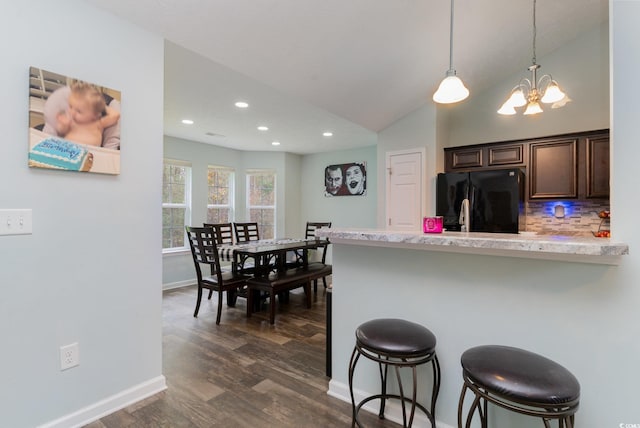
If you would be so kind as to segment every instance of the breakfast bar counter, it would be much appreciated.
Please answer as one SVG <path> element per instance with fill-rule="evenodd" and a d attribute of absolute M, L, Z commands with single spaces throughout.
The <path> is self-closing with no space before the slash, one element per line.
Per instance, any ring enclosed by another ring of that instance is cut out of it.
<path fill-rule="evenodd" d="M 503 345 L 529 350 L 559 363 L 575 375 L 581 384 L 580 408 L 576 415 L 576 426 L 588 428 L 614 426 L 631 419 L 638 406 L 630 406 L 618 397 L 637 394 L 637 378 L 628 374 L 637 368 L 636 336 L 630 335 L 637 321 L 637 302 L 627 297 L 638 284 L 621 280 L 624 272 L 634 268 L 628 245 L 605 238 L 570 236 L 444 232 L 440 234 L 430 234 L 369 229 L 320 229 L 315 233 L 332 241 L 332 326 L 331 349 L 332 376 L 327 393 L 349 403 L 348 363 L 355 344 L 355 330 L 361 324 L 372 319 L 387 318 L 404 319 L 427 327 L 437 338 L 436 350 L 441 367 L 442 381 L 436 409 L 437 427 L 452 428 L 456 426 L 458 400 L 462 385 L 461 355 L 468 349 L 481 345 Z M 353 379 L 356 401 L 379 391 L 379 374 L 376 364 L 362 363 Z M 517 426 L 521 428 L 537 428 L 541 420 L 492 408 L 490 426 Z M 420 383 L 418 397 L 424 403 L 429 401 L 430 370 L 419 370 Z M 401 407 L 392 402 L 387 404 L 387 419 L 402 422 Z M 425 417 L 413 426 L 431 426 Z"/>
<path fill-rule="evenodd" d="M 355 245 L 378 246 L 435 251 L 504 256 L 605 264 L 619 264 L 620 256 L 627 255 L 629 251 L 627 244 L 612 241 L 610 238 L 600 238 L 585 236 L 541 235 L 527 233 L 515 234 L 447 232 L 430 234 L 418 232 L 392 231 L 377 229 L 326 229 L 317 231 L 318 236 L 329 238 L 332 242 Z"/>

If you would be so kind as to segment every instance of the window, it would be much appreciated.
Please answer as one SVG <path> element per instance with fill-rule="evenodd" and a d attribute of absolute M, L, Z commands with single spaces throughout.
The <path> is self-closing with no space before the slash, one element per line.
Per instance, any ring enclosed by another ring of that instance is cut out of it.
<path fill-rule="evenodd" d="M 214 167 L 210 166 L 208 169 L 208 191 L 207 214 L 207 223 L 228 223 L 233 221 L 234 217 L 234 207 L 233 203 L 234 199 L 233 195 L 234 189 L 234 173 L 232 169 L 223 167 Z"/>
<path fill-rule="evenodd" d="M 257 222 L 261 239 L 272 239 L 275 235 L 275 180 L 276 176 L 274 171 L 264 170 L 248 171 L 247 178 L 247 205 L 249 222 Z"/>
<path fill-rule="evenodd" d="M 163 250 L 172 249 L 174 250 L 186 248 L 185 237 L 185 226 L 190 220 L 191 178 L 191 169 L 189 165 L 184 162 L 165 160 L 163 174 L 163 199 L 162 203 L 163 219 L 163 238 L 162 240 Z"/>

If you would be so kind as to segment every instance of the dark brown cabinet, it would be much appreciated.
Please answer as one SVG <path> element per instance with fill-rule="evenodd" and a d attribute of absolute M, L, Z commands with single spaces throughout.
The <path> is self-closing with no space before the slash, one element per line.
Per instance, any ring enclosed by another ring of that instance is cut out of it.
<path fill-rule="evenodd" d="M 492 146 L 487 148 L 488 154 L 488 166 L 512 166 L 524 163 L 523 151 L 524 145 L 521 144 L 509 145 Z"/>
<path fill-rule="evenodd" d="M 530 143 L 529 184 L 529 199 L 535 199 L 550 198 L 557 199 L 578 197 L 578 167 L 577 156 L 578 138 L 574 139 L 565 139 Z"/>
<path fill-rule="evenodd" d="M 609 184 L 610 170 L 609 165 L 610 161 L 609 154 L 609 135 L 597 135 L 586 139 L 586 173 L 587 177 L 586 184 L 586 197 L 591 198 L 609 198 Z"/>
<path fill-rule="evenodd" d="M 459 172 L 516 167 L 526 170 L 527 198 L 532 200 L 541 199 L 566 199 L 609 198 L 609 130 L 599 130 L 540 138 L 444 148 L 445 172 Z"/>
<path fill-rule="evenodd" d="M 455 150 L 451 152 L 451 166 L 453 169 L 468 168 L 482 167 L 483 163 L 482 148 L 476 147 L 477 148 Z"/>
<path fill-rule="evenodd" d="M 511 143 L 503 144 L 500 143 L 496 144 L 491 144 L 449 148 L 445 148 L 445 171 L 467 170 L 484 168 L 490 169 L 519 166 L 524 166 L 525 162 L 524 153 L 524 144 L 516 143 Z"/>

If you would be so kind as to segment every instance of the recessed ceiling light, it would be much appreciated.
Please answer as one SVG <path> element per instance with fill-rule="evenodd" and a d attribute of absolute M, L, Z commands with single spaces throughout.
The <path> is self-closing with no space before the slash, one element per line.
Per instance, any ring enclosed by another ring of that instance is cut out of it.
<path fill-rule="evenodd" d="M 195 122 L 193 120 L 189 119 L 183 119 L 182 122 L 184 124 L 191 125 Z"/>
<path fill-rule="evenodd" d="M 269 128 L 266 126 L 258 126 L 257 129 L 261 131 L 267 131 Z"/>
<path fill-rule="evenodd" d="M 273 141 L 271 144 L 274 146 L 279 146 L 280 144 L 281 143 L 277 141 Z"/>
<path fill-rule="evenodd" d="M 247 102 L 241 101 L 239 101 L 235 103 L 235 106 L 239 108 L 248 108 L 249 104 Z"/>
<path fill-rule="evenodd" d="M 323 136 L 328 137 L 334 136 L 333 135 L 333 133 L 329 131 L 326 132 L 325 133 L 324 131 Z"/>

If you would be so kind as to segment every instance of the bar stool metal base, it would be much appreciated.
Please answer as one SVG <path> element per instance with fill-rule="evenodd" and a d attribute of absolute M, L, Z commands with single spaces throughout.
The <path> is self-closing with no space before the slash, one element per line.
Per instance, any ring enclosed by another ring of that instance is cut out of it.
<path fill-rule="evenodd" d="M 359 410 L 367 403 L 376 399 L 380 400 L 379 418 L 384 419 L 386 401 L 390 399 L 400 400 L 403 420 L 403 427 L 411 427 L 414 419 L 416 408 L 423 412 L 431 422 L 432 428 L 435 428 L 435 406 L 440 387 L 440 366 L 435 351 L 435 337 L 424 327 L 401 320 L 374 320 L 360 326 L 356 334 L 357 340 L 351 356 L 349 367 L 349 384 L 352 406 L 352 428 L 356 426 L 362 427 L 358 417 Z M 357 338 L 362 328 L 368 326 L 375 329 L 384 323 L 407 323 L 402 325 L 425 330 L 433 341 L 432 346 L 423 347 L 420 351 L 405 352 L 401 350 L 395 351 L 389 349 L 385 346 L 379 347 L 375 345 L 375 340 L 370 342 L 366 339 Z M 378 363 L 381 382 L 381 393 L 366 397 L 356 405 L 353 389 L 353 379 L 356 365 L 361 355 Z M 432 363 L 433 383 L 431 397 L 430 409 L 417 402 L 417 365 Z M 399 372 L 402 367 L 411 368 L 413 384 L 411 396 L 405 396 L 404 389 Z M 393 367 L 395 371 L 399 389 L 399 394 L 392 394 L 387 392 L 387 378 L 389 365 Z M 407 414 L 407 404 L 411 405 Z"/>

